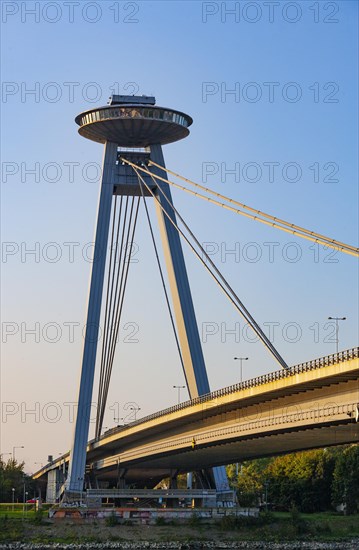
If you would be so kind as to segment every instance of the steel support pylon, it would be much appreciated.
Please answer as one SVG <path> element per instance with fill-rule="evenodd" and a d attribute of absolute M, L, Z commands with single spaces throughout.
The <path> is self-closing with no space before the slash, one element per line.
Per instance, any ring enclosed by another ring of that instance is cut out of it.
<path fill-rule="evenodd" d="M 90 418 L 97 348 L 106 259 L 113 193 L 115 181 L 115 169 L 117 157 L 117 144 L 108 141 L 105 146 L 100 192 L 95 239 L 94 255 L 90 283 L 87 313 L 86 329 L 84 341 L 83 356 L 78 401 L 78 406 L 71 450 L 68 476 L 65 485 L 65 491 L 70 492 L 79 492 L 83 489 Z"/>
<path fill-rule="evenodd" d="M 78 408 L 71 451 L 69 470 L 65 488 L 66 493 L 79 492 L 83 490 L 86 457 L 97 347 L 107 250 L 112 201 L 113 194 L 140 194 L 141 190 L 132 169 L 117 162 L 118 156 L 117 143 L 107 142 L 105 148 L 93 262 L 90 286 L 86 327 L 78 402 Z M 166 198 L 156 188 L 152 182 L 147 180 L 153 189 L 158 200 L 155 200 L 157 215 L 168 276 L 179 341 L 183 360 L 187 387 L 191 398 L 208 393 L 210 389 L 194 309 L 180 237 L 170 218 L 176 225 L 176 216 L 170 205 L 173 203 L 169 184 L 157 180 L 157 186 L 161 188 Z M 151 145 L 148 149 L 150 159 L 162 166 L 163 170 L 154 167 L 150 170 L 155 174 L 167 179 L 161 145 Z M 213 471 L 214 482 L 217 490 L 229 490 L 225 467 L 215 467 Z"/>
<path fill-rule="evenodd" d="M 157 200 L 155 204 L 170 287 L 178 335 L 184 365 L 186 382 L 190 397 L 192 399 L 210 392 L 210 388 L 203 355 L 188 278 L 180 237 L 175 227 L 177 222 L 175 213 L 171 207 L 173 201 L 169 184 L 157 179 L 157 185 L 163 193 L 156 191 Z M 150 158 L 159 165 L 163 167 L 163 171 L 153 166 L 151 170 L 154 174 L 166 179 L 165 164 L 161 145 L 155 145 L 150 148 Z M 213 467 L 214 482 L 217 490 L 228 490 L 229 486 L 225 466 Z"/>

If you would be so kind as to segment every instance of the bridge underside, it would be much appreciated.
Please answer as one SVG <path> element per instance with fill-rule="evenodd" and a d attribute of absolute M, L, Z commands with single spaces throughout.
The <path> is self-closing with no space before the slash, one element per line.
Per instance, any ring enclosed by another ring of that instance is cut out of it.
<path fill-rule="evenodd" d="M 332 424 L 304 430 L 296 429 L 291 432 L 270 432 L 264 436 L 253 436 L 227 442 L 221 445 L 215 444 L 205 446 L 201 449 L 173 454 L 167 453 L 160 457 L 147 460 L 140 460 L 130 463 L 121 463 L 121 468 L 126 470 L 126 482 L 140 487 L 154 485 L 164 478 L 169 477 L 175 472 L 182 473 L 198 469 L 198 464 L 205 468 L 248 460 L 298 451 L 344 444 L 359 443 L 359 425 L 349 418 L 345 424 Z M 106 468 L 95 469 L 94 473 L 99 481 L 108 481 L 116 484 L 118 479 L 119 466 L 111 466 Z"/>
<path fill-rule="evenodd" d="M 113 488 L 127 487 L 146 488 L 153 488 L 162 480 L 179 474 L 198 470 L 198 463 L 204 469 L 215 466 L 228 464 L 298 451 L 359 442 L 359 424 L 349 418 L 344 422 L 334 424 L 322 425 L 315 428 L 301 429 L 294 429 L 290 432 L 270 431 L 264 436 L 259 435 L 250 437 L 245 437 L 222 444 L 210 444 L 194 451 L 168 453 L 156 458 L 139 460 L 110 466 L 105 468 L 99 468 L 93 467 L 88 477 L 92 488 L 104 487 Z M 45 476 L 37 480 L 39 488 L 45 493 L 47 479 Z M 203 488 L 201 477 L 197 476 L 196 488 Z M 126 481 L 121 484 L 121 479 Z"/>

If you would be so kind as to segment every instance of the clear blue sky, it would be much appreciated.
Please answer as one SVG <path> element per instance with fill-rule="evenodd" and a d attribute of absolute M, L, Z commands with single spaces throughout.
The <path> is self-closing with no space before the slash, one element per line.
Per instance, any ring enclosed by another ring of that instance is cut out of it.
<path fill-rule="evenodd" d="M 16 456 L 25 460 L 28 471 L 69 448 L 72 432 L 69 403 L 76 400 L 82 348 L 81 328 L 84 324 L 91 263 L 84 259 L 94 234 L 99 184 L 96 180 L 96 165 L 101 163 L 103 147 L 80 137 L 73 119 L 80 111 L 106 103 L 110 93 L 155 94 L 158 104 L 182 110 L 194 118 L 189 138 L 164 148 L 167 165 L 190 178 L 252 206 L 350 244 L 356 244 L 358 231 L 357 100 L 358 5 L 355 1 L 282 3 L 270 9 L 266 3 L 222 2 L 100 2 L 2 2 L 2 249 L 2 396 L 1 452 L 6 453 L 17 445 Z M 331 253 L 289 235 L 242 218 L 174 191 L 176 205 L 200 240 L 213 250 L 216 262 L 264 330 L 274 329 L 274 344 L 290 365 L 336 351 L 332 325 L 327 325 L 327 316 L 347 316 L 340 326 L 340 349 L 358 344 L 358 267 L 354 257 Z M 177 392 L 171 387 L 184 382 L 170 327 L 146 224 L 142 215 L 136 240 L 138 247 L 126 298 L 121 343 L 117 352 L 112 383 L 105 425 L 112 426 L 114 416 L 126 417 L 125 403 L 136 402 L 144 415 L 177 402 Z M 251 343 L 243 330 L 243 323 L 202 268 L 186 251 L 192 290 L 212 389 L 238 382 L 239 370 L 233 356 L 249 356 L 243 375 L 249 378 L 278 368 L 261 343 Z M 133 327 L 139 332 L 128 342 Z M 224 172 L 236 167 L 236 175 Z M 35 168 L 40 176 L 26 172 Z"/>

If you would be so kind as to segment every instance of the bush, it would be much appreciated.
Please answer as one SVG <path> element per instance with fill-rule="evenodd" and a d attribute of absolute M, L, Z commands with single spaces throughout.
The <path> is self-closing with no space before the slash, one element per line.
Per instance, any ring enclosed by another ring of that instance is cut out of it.
<path fill-rule="evenodd" d="M 308 533 L 309 527 L 308 523 L 304 520 L 303 520 L 299 511 L 293 502 L 290 511 L 291 519 L 291 523 L 295 530 L 296 534 L 300 535 L 303 534 Z"/>
<path fill-rule="evenodd" d="M 198 527 L 201 523 L 201 519 L 198 514 L 194 512 L 188 522 L 191 527 Z"/>
<path fill-rule="evenodd" d="M 228 531 L 238 529 L 238 518 L 232 515 L 226 515 L 221 518 L 221 519 L 219 523 L 219 527 L 221 530 Z"/>
<path fill-rule="evenodd" d="M 237 516 L 230 514 L 222 517 L 218 524 L 219 528 L 226 531 L 229 530 L 239 530 L 245 528 L 249 528 L 254 527 L 256 528 L 268 523 L 272 520 L 272 515 L 266 515 L 264 514 L 258 517 L 248 516 Z"/>
<path fill-rule="evenodd" d="M 269 524 L 274 522 L 275 521 L 275 517 L 273 513 L 273 512 L 265 510 L 262 512 L 261 512 L 260 516 L 259 516 L 263 524 Z"/>
<path fill-rule="evenodd" d="M 36 511 L 32 520 L 32 521 L 35 525 L 39 525 L 43 524 L 43 511 L 40 509 Z"/>
<path fill-rule="evenodd" d="M 297 524 L 300 520 L 300 513 L 298 509 L 294 503 L 292 501 L 291 509 L 290 507 L 290 512 L 291 520 L 293 525 Z"/>
<path fill-rule="evenodd" d="M 117 517 L 114 512 L 111 515 L 105 518 L 105 524 L 110 527 L 118 525 L 119 522 Z"/>

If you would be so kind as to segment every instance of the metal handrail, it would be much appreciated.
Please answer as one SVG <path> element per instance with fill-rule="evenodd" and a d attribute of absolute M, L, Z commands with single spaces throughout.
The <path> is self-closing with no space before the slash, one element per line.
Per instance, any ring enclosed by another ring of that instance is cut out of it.
<path fill-rule="evenodd" d="M 147 494 L 153 495 L 157 497 L 178 497 L 178 495 L 189 493 L 193 496 L 208 496 L 217 494 L 215 489 L 192 489 L 188 490 L 184 489 L 87 489 L 86 493 L 88 496 L 105 495 L 118 495 L 126 497 L 139 496 Z"/>
<path fill-rule="evenodd" d="M 234 393 L 241 390 L 251 388 L 295 375 L 304 372 L 336 364 L 359 357 L 359 346 L 333 354 L 295 365 L 287 369 L 283 369 L 232 385 L 203 395 L 176 405 L 167 408 L 149 415 L 120 427 L 115 427 L 105 432 L 100 438 L 91 440 L 89 444 L 94 443 L 111 435 L 163 416 L 174 413 L 197 404 L 205 403 L 213 399 Z"/>

